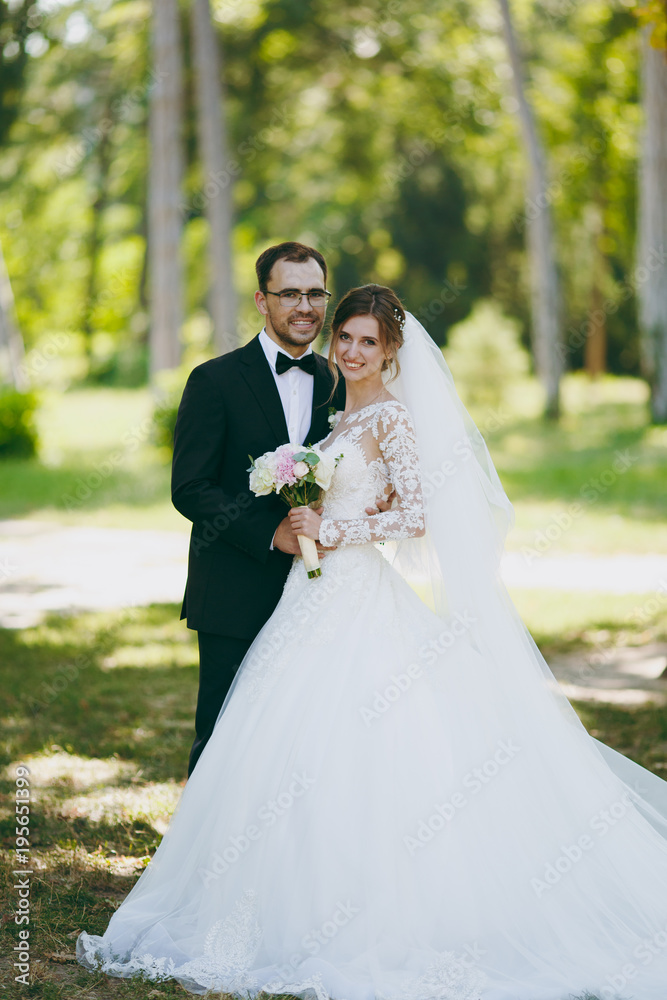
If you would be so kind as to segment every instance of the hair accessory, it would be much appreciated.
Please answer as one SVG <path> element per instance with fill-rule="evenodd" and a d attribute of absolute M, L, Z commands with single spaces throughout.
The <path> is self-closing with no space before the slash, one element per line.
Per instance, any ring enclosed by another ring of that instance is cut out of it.
<path fill-rule="evenodd" d="M 401 315 L 401 313 L 394 307 L 393 311 L 395 316 L 398 321 L 401 332 L 403 332 L 405 325 L 405 317 Z"/>

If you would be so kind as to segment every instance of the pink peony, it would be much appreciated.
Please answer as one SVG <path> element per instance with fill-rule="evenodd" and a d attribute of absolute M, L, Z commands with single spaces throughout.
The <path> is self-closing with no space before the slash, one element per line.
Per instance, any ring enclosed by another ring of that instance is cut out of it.
<path fill-rule="evenodd" d="M 278 492 L 285 485 L 293 485 L 297 480 L 294 470 L 295 464 L 293 456 L 294 452 L 294 446 L 287 444 L 279 447 L 275 452 L 276 462 L 275 472 L 276 480 L 276 488 Z"/>

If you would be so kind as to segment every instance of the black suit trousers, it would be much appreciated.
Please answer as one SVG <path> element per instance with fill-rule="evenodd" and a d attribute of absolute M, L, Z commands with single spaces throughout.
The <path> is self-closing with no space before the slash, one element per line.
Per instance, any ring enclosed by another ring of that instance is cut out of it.
<path fill-rule="evenodd" d="M 213 633 L 198 631 L 198 639 L 200 663 L 199 672 L 199 687 L 195 721 L 196 736 L 191 749 L 188 770 L 189 778 L 213 731 L 219 712 L 238 669 L 250 645 L 253 640 L 224 636 Z"/>

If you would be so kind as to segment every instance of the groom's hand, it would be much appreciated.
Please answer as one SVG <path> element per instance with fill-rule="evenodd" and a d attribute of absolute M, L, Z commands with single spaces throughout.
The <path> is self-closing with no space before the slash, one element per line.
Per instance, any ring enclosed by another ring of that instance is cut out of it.
<path fill-rule="evenodd" d="M 396 497 L 396 492 L 392 491 L 387 497 L 382 496 L 376 500 L 375 507 L 369 507 L 365 508 L 365 511 L 370 517 L 379 513 L 388 511 L 391 507 L 393 501 Z"/>
<path fill-rule="evenodd" d="M 301 553 L 296 533 L 292 529 L 289 517 L 287 516 L 279 524 L 274 537 L 273 543 L 273 547 L 291 555 L 300 555 Z M 327 552 L 332 551 L 335 547 L 325 548 L 317 541 L 317 549 L 320 556 L 326 555 Z M 322 514 L 322 508 L 321 508 L 315 513 Z"/>
<path fill-rule="evenodd" d="M 289 518 L 286 516 L 279 524 L 274 536 L 273 547 L 281 551 L 291 555 L 300 555 L 300 550 L 297 537 L 292 528 Z"/>

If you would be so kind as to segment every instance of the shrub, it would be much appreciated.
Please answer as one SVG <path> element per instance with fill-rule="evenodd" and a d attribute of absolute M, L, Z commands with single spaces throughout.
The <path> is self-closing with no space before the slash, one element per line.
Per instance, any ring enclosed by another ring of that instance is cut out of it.
<path fill-rule="evenodd" d="M 0 459 L 11 458 L 30 458 L 36 453 L 38 437 L 34 419 L 37 408 L 37 399 L 35 394 L 30 392 L 24 393 L 8 388 L 1 388 L 0 393 Z"/>
<path fill-rule="evenodd" d="M 489 300 L 481 300 L 476 304 L 468 318 L 452 327 L 449 332 L 448 345 L 444 353 L 464 402 L 471 407 L 489 406 L 497 408 L 503 403 L 510 391 L 527 375 L 529 368 L 529 355 L 520 342 L 518 322 L 504 315 L 497 304 Z"/>
<path fill-rule="evenodd" d="M 167 450 L 170 456 L 173 451 L 174 433 L 178 409 L 186 380 L 189 372 L 182 367 L 161 372 L 155 377 L 154 388 L 156 400 L 153 412 L 154 442 L 159 448 Z"/>
<path fill-rule="evenodd" d="M 118 348 L 112 353 L 102 358 L 93 358 L 90 368 L 84 384 L 107 386 L 122 388 L 137 388 L 145 385 L 148 380 L 148 350 L 145 344 L 132 343 Z"/>

